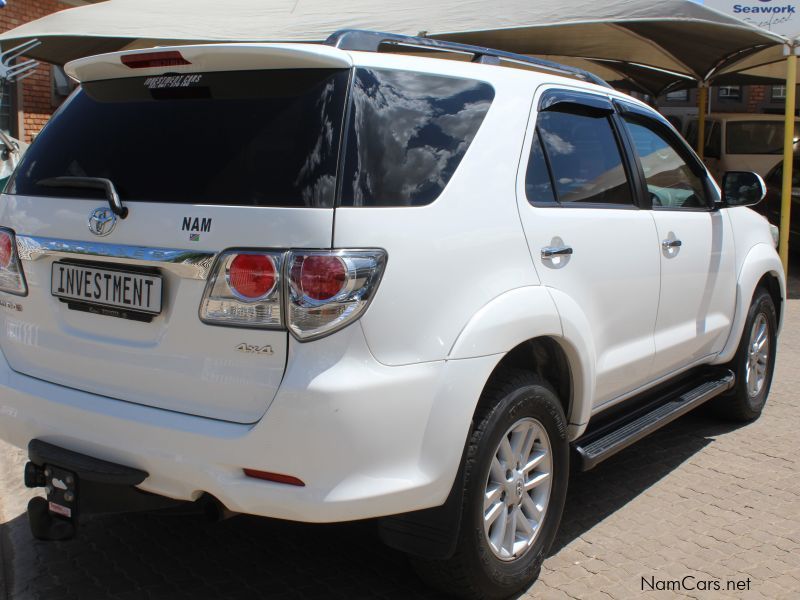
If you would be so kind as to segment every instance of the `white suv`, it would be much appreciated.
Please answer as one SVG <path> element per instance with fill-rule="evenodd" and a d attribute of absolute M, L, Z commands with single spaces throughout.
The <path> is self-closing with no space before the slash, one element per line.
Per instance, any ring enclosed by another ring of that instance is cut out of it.
<path fill-rule="evenodd" d="M 743 206 L 761 200 L 764 184 L 752 173 L 729 174 L 723 196 L 701 163 L 666 120 L 643 104 L 596 82 L 589 74 L 519 56 L 421 39 L 354 31 L 337 33 L 325 44 L 232 44 L 187 46 L 110 54 L 74 61 L 66 69 L 82 85 L 51 120 L 19 165 L 0 202 L 0 437 L 30 451 L 25 483 L 48 492 L 28 507 L 32 530 L 38 538 L 63 539 L 72 535 L 81 513 L 192 501 L 233 511 L 312 523 L 377 518 L 384 541 L 410 554 L 426 579 L 464 597 L 504 597 L 533 582 L 559 525 L 572 458 L 584 470 L 708 399 L 733 418 L 758 418 L 770 387 L 785 292 L 783 272 L 765 219 Z M 439 49 L 434 57 L 376 51 L 386 44 L 418 54 Z M 451 50 L 476 60 L 446 60 Z"/>

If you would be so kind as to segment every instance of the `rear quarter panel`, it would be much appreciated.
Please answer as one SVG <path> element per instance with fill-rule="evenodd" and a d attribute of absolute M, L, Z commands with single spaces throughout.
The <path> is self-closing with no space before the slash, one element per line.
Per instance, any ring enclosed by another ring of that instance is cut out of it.
<path fill-rule="evenodd" d="M 386 270 L 378 292 L 361 321 L 370 349 L 380 362 L 390 365 L 400 365 L 446 358 L 459 334 L 475 313 L 492 300 L 508 290 L 538 284 L 522 231 L 516 206 L 515 191 L 516 174 L 534 85 L 526 85 L 526 78 L 489 66 L 448 62 L 446 71 L 436 65 L 441 61 L 366 54 L 357 62 L 361 65 L 382 68 L 403 68 L 466 77 L 486 81 L 495 87 L 495 98 L 477 134 L 460 165 L 442 194 L 430 205 L 418 207 L 341 207 L 336 209 L 334 243 L 335 247 L 382 247 L 389 253 Z"/>

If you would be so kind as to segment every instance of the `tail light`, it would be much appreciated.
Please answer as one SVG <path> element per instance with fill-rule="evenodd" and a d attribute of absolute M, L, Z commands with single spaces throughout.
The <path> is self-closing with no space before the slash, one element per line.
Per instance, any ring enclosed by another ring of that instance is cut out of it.
<path fill-rule="evenodd" d="M 359 317 L 367 307 L 380 281 L 386 261 L 386 253 L 382 250 L 350 250 L 310 251 L 299 250 L 286 252 L 231 251 L 222 254 L 207 285 L 200 308 L 200 319 L 208 324 L 278 329 L 286 326 L 299 341 L 308 341 L 325 336 L 345 326 Z"/>
<path fill-rule="evenodd" d="M 242 251 L 223 253 L 217 263 L 217 268 L 208 282 L 200 308 L 200 319 L 207 323 L 225 325 L 264 328 L 279 328 L 283 326 L 281 311 L 280 275 L 282 263 L 283 253 Z"/>
<path fill-rule="evenodd" d="M 293 251 L 288 254 L 286 270 L 288 274 L 287 319 L 289 330 L 301 342 L 325 336 L 343 327 L 359 317 L 367 307 L 378 286 L 385 266 L 386 254 L 383 250 L 339 250 L 335 251 Z"/>
<path fill-rule="evenodd" d="M 15 236 L 12 230 L 5 228 L 0 228 L 0 291 L 21 296 L 27 296 L 27 286 L 17 252 Z"/>

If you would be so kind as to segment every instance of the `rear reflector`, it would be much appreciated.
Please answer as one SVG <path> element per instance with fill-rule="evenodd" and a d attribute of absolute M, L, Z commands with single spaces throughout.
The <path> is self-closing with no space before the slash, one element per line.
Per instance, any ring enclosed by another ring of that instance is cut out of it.
<path fill-rule="evenodd" d="M 190 65 L 191 63 L 184 58 L 178 51 L 164 51 L 160 52 L 143 53 L 126 55 L 121 56 L 121 62 L 128 67 L 133 69 L 142 68 L 167 67 L 175 66 Z"/>
<path fill-rule="evenodd" d="M 246 476 L 253 478 L 279 483 L 301 487 L 305 487 L 305 483 L 301 480 L 292 476 L 244 468 L 243 470 Z"/>

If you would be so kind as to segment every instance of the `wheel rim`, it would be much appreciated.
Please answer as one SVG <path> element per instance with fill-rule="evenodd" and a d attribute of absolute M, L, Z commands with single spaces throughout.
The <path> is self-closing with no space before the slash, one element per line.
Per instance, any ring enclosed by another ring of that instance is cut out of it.
<path fill-rule="evenodd" d="M 760 394 L 766 383 L 769 360 L 770 344 L 770 335 L 766 317 L 763 313 L 758 315 L 753 324 L 750 335 L 750 340 L 748 346 L 748 359 L 746 373 L 746 385 L 749 397 L 754 398 Z"/>
<path fill-rule="evenodd" d="M 494 453 L 487 477 L 484 496 L 484 532 L 490 548 L 494 555 L 504 561 L 514 560 L 522 556 L 533 544 L 541 530 L 550 496 L 552 484 L 552 454 L 549 438 L 542 424 L 534 418 L 525 418 L 514 423 L 504 435 Z"/>

